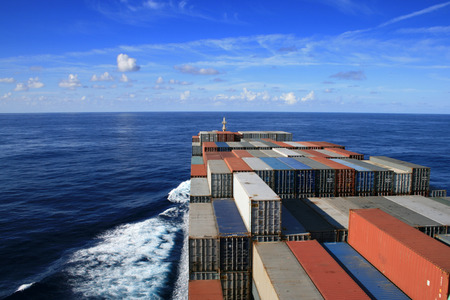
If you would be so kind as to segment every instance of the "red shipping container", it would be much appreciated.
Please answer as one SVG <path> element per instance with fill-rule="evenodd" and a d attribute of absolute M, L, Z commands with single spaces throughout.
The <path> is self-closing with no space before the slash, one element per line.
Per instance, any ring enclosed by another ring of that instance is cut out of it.
<path fill-rule="evenodd" d="M 220 152 L 215 151 L 217 152 L 207 152 L 203 153 L 203 160 L 206 166 L 208 160 L 221 160 L 223 159 L 220 153 Z"/>
<path fill-rule="evenodd" d="M 253 172 L 253 169 L 248 166 L 242 159 L 235 157 L 225 157 L 224 160 L 231 172 Z"/>
<path fill-rule="evenodd" d="M 220 155 L 222 159 L 223 160 L 228 157 L 229 158 L 233 158 L 236 156 L 233 153 L 229 152 L 219 152 Z"/>
<path fill-rule="evenodd" d="M 254 156 L 250 154 L 247 150 L 232 150 L 231 153 L 233 153 L 236 157 L 240 158 L 247 157 L 254 157 Z"/>
<path fill-rule="evenodd" d="M 220 280 L 190 280 L 189 283 L 189 300 L 223 300 L 223 296 L 221 284 Z"/>
<path fill-rule="evenodd" d="M 331 160 L 325 158 L 319 157 L 310 157 L 310 158 L 323 164 L 333 168 L 336 172 L 335 179 L 335 192 L 336 196 L 342 197 L 349 196 L 355 196 L 355 190 L 356 172 L 353 168 L 343 165 Z"/>
<path fill-rule="evenodd" d="M 371 299 L 346 272 L 320 244 L 315 240 L 311 240 L 309 241 L 294 241 L 286 242 L 288 246 L 296 257 L 299 262 L 305 270 L 319 291 L 325 299 L 341 299 L 346 300 L 351 299 L 355 299 L 359 300 L 364 299 Z"/>
<path fill-rule="evenodd" d="M 203 154 L 207 152 L 216 152 L 218 148 L 218 147 L 215 142 L 203 142 L 202 145 L 202 152 Z"/>
<path fill-rule="evenodd" d="M 261 140 L 267 141 L 280 146 L 284 148 L 293 149 L 297 148 L 293 146 L 279 141 L 275 141 L 271 139 L 263 139 Z"/>
<path fill-rule="evenodd" d="M 358 210 L 350 210 L 348 243 L 389 279 L 411 298 L 416 299 L 439 299 L 446 300 L 449 296 L 450 258 L 450 247 L 430 237 L 379 209 L 360 209 Z"/>
<path fill-rule="evenodd" d="M 207 177 L 207 171 L 205 165 L 201 164 L 197 164 L 199 165 L 191 165 L 191 178 L 200 177 Z"/>

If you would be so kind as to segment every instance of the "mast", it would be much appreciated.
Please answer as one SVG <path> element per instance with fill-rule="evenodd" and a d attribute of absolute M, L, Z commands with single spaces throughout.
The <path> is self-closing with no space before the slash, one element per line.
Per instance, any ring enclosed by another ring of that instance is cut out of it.
<path fill-rule="evenodd" d="M 226 131 L 226 125 L 227 123 L 224 116 L 223 118 L 222 125 L 223 123 L 222 131 Z"/>

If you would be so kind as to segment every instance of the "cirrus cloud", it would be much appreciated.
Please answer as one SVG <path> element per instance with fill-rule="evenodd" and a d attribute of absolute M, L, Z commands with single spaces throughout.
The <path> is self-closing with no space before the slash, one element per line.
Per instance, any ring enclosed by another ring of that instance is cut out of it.
<path fill-rule="evenodd" d="M 182 65 L 180 66 L 174 66 L 175 69 L 181 72 L 186 74 L 201 75 L 216 75 L 221 73 L 217 70 L 212 68 L 198 68 L 191 65 Z"/>
<path fill-rule="evenodd" d="M 13 78 L 0 78 L 0 83 L 14 83 L 15 81 L 15 79 Z"/>
<path fill-rule="evenodd" d="M 353 71 L 343 72 L 339 72 L 330 76 L 331 78 L 335 78 L 345 80 L 354 80 L 358 81 L 361 80 L 365 80 L 366 78 L 364 71 L 360 70 L 361 71 Z"/>

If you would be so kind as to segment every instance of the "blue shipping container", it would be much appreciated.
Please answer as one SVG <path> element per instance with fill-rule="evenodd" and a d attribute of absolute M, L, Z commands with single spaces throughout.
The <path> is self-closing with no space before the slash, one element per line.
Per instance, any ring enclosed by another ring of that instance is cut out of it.
<path fill-rule="evenodd" d="M 276 158 L 270 157 L 260 157 L 261 160 L 274 169 L 274 191 L 279 195 L 296 195 L 295 186 L 295 170 L 287 165 Z"/>
<path fill-rule="evenodd" d="M 374 267 L 349 245 L 346 243 L 324 243 L 323 246 L 344 268 L 367 293 L 374 299 L 411 299 L 407 296 L 381 273 Z"/>
<path fill-rule="evenodd" d="M 279 160 L 284 163 L 296 170 L 296 183 L 295 181 L 297 197 L 301 198 L 308 197 L 315 197 L 315 182 L 316 174 L 314 170 L 309 166 L 304 164 L 293 158 L 287 157 L 280 157 Z"/>

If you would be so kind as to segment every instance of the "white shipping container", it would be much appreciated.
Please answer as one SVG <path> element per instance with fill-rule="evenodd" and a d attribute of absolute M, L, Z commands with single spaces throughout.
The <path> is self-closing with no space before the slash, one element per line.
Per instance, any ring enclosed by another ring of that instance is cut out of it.
<path fill-rule="evenodd" d="M 284 242 L 277 242 L 273 243 L 266 243 L 254 244 L 253 249 L 253 279 L 256 289 L 261 300 L 268 299 L 268 300 L 283 299 L 323 299 L 320 293 L 315 286 L 296 258 L 288 247 Z"/>
<path fill-rule="evenodd" d="M 234 173 L 233 178 L 233 192 L 236 204 L 247 228 L 253 235 L 279 235 L 281 232 L 281 199 L 273 191 L 258 175 L 253 172 L 247 172 L 245 173 Z"/>

